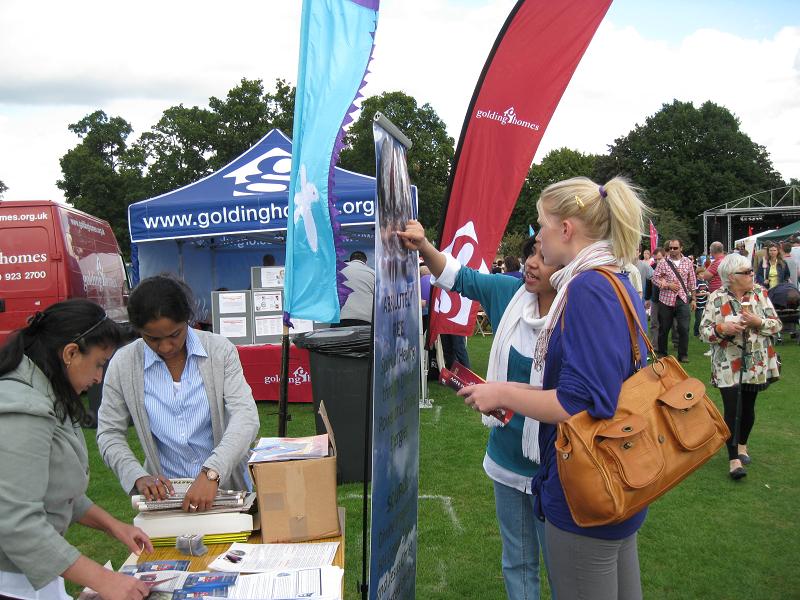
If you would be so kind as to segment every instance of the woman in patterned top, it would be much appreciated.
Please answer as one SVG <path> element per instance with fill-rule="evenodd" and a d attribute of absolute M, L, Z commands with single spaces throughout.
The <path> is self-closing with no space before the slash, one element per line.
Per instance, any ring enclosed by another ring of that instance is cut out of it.
<path fill-rule="evenodd" d="M 747 475 L 744 466 L 751 462 L 747 449 L 747 441 L 755 420 L 754 404 L 758 393 L 779 377 L 778 361 L 771 337 L 781 330 L 782 325 L 764 289 L 753 282 L 753 271 L 749 259 L 737 254 L 729 254 L 720 264 L 719 273 L 723 286 L 708 297 L 700 329 L 701 338 L 712 346 L 712 384 L 719 389 L 723 400 L 725 421 L 732 433 L 727 445 L 730 463 L 730 475 L 735 481 Z M 742 408 L 739 439 L 734 441 L 735 415 L 740 382 Z"/>

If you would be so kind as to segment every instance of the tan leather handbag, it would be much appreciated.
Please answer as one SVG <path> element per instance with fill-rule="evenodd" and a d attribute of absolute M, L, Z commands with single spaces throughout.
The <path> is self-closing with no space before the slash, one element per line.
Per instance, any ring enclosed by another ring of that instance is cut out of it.
<path fill-rule="evenodd" d="M 721 415 L 706 394 L 704 385 L 700 380 L 690 377 L 672 356 L 657 359 L 653 348 L 639 320 L 625 288 L 613 271 L 597 268 L 613 286 L 626 315 L 634 364 L 639 365 L 641 358 L 637 337 L 637 329 L 642 335 L 652 358 L 652 362 L 623 382 L 614 418 L 597 420 L 584 410 L 558 425 L 555 447 L 559 475 L 572 516 L 578 526 L 587 527 L 616 523 L 630 518 L 676 485 L 705 462 L 724 445 L 730 433 Z"/>

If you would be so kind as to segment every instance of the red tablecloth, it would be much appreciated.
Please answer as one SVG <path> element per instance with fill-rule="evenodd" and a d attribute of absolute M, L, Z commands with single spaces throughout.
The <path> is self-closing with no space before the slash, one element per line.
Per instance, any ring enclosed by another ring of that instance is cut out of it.
<path fill-rule="evenodd" d="M 255 400 L 279 400 L 280 386 L 281 345 L 259 345 L 237 346 L 245 377 L 252 390 Z M 289 367 L 288 402 L 313 402 L 308 350 L 290 345 Z"/>

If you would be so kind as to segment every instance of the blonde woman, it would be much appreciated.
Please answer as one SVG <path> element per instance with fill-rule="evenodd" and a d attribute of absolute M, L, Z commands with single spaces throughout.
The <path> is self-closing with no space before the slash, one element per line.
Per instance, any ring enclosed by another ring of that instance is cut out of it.
<path fill-rule="evenodd" d="M 619 265 L 636 260 L 645 208 L 633 187 L 618 177 L 601 186 L 586 178 L 575 178 L 551 185 L 542 192 L 537 205 L 541 248 L 545 264 L 566 266 L 550 278 L 557 292 L 534 354 L 534 368 L 544 366 L 542 390 L 521 384 L 489 383 L 467 387 L 460 392 L 467 404 L 483 412 L 503 407 L 541 421 L 539 434 L 541 465 L 534 482 L 541 511 L 546 518 L 545 531 L 551 580 L 558 598 L 605 600 L 642 598 L 636 534 L 646 517 L 646 509 L 619 524 L 585 528 L 577 525 L 571 516 L 557 470 L 554 447 L 556 424 L 584 410 L 596 418 L 612 418 L 623 381 L 644 365 L 632 362 L 629 333 L 624 313 L 610 283 L 592 268 L 605 266 L 617 272 L 643 324 L 646 318 L 643 303 Z M 638 337 L 642 356 L 647 355 L 643 338 Z"/>

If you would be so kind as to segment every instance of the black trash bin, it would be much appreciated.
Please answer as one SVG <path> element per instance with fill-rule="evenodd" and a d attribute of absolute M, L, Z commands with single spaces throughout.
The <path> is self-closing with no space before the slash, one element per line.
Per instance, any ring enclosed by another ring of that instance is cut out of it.
<path fill-rule="evenodd" d="M 369 351 L 371 343 L 369 326 L 348 327 L 324 329 L 297 335 L 293 338 L 296 345 L 309 350 L 313 400 L 315 409 L 317 435 L 327 432 L 318 412 L 320 401 L 324 402 L 336 441 L 337 451 L 337 479 L 339 483 L 364 481 L 364 447 L 368 393 L 370 385 Z M 367 457 L 367 465 L 371 465 L 371 457 Z"/>

